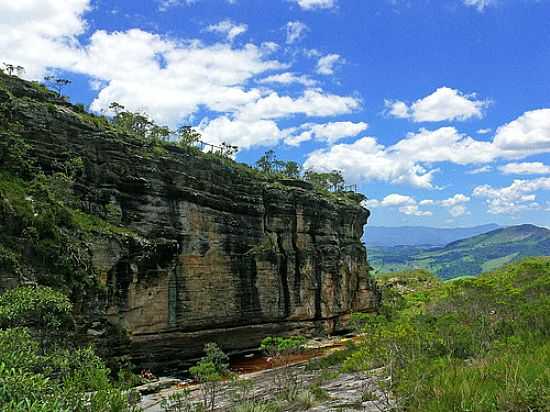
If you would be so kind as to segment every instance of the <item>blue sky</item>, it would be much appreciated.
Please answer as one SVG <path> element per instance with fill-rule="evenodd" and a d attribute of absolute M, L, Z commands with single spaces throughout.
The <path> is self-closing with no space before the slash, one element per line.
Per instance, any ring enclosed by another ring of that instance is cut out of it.
<path fill-rule="evenodd" d="M 113 100 L 131 109 L 148 112 L 159 123 L 171 125 L 192 124 L 212 143 L 228 142 L 241 147 L 237 159 L 251 164 L 264 152 L 273 147 L 281 159 L 294 160 L 317 170 L 338 169 L 369 198 L 367 205 L 373 212 L 372 225 L 404 225 L 463 226 L 494 222 L 502 224 L 533 223 L 550 227 L 550 0 L 161 0 L 139 1 L 77 0 L 28 0 L 16 2 L 0 0 L 0 61 L 24 65 L 27 78 L 38 79 L 51 72 L 74 81 L 65 91 L 74 102 L 83 102 L 96 111 L 105 111 Z"/>

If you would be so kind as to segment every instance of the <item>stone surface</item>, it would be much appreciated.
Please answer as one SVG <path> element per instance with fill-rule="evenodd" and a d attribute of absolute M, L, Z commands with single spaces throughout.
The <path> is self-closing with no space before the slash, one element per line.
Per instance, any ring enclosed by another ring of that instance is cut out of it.
<path fill-rule="evenodd" d="M 326 381 L 322 380 L 320 371 L 307 371 L 303 365 L 290 366 L 296 375 L 302 392 L 312 385 L 318 385 L 324 392 L 326 398 L 314 400 L 312 407 L 306 410 L 313 412 L 350 412 L 354 411 L 369 412 L 381 412 L 393 410 L 394 402 L 380 387 L 380 383 L 384 378 L 380 377 L 375 373 L 347 373 L 339 374 L 334 370 L 324 370 L 323 373 L 334 372 L 335 376 Z M 144 394 L 139 405 L 144 412 L 162 412 L 161 401 L 185 389 L 190 391 L 190 402 L 197 403 L 201 401 L 200 385 L 175 385 L 154 393 Z M 278 372 L 272 368 L 264 371 L 242 375 L 239 379 L 245 379 L 254 383 L 248 394 L 249 398 L 259 401 L 277 399 L 277 391 L 273 385 L 273 375 Z M 230 383 L 222 383 L 217 393 L 216 411 L 229 411 L 234 404 L 234 386 Z M 284 411 L 301 411 L 299 402 L 282 403 Z"/>
<path fill-rule="evenodd" d="M 379 295 L 369 274 L 366 252 L 361 240 L 369 212 L 356 200 L 330 198 L 316 192 L 306 183 L 268 180 L 241 166 L 209 156 L 197 155 L 176 147 L 161 148 L 129 138 L 114 129 L 97 124 L 54 96 L 39 95 L 23 81 L 13 80 L 7 87 L 18 99 L 12 99 L 10 117 L 21 124 L 21 134 L 32 146 L 32 155 L 45 172 L 55 170 L 57 164 L 79 155 L 86 165 L 77 186 L 82 209 L 123 227 L 129 234 L 97 235 L 89 245 L 93 269 L 108 291 L 107 298 L 98 310 L 113 324 L 125 330 L 129 337 L 131 361 L 143 368 L 179 367 L 185 359 L 199 355 L 204 344 L 213 340 L 228 352 L 255 347 L 266 335 L 332 333 L 346 329 L 351 312 L 373 310 L 378 305 Z M 102 333 L 103 328 L 91 328 L 90 334 Z"/>

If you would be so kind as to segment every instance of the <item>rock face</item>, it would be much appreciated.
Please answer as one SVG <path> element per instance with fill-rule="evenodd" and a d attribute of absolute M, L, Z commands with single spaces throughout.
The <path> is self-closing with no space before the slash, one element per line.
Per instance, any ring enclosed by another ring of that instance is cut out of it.
<path fill-rule="evenodd" d="M 254 347 L 267 335 L 301 333 L 332 333 L 346 329 L 350 312 L 374 310 L 380 299 L 368 271 L 366 252 L 361 240 L 369 212 L 349 197 L 338 199 L 317 193 L 306 184 L 292 181 L 270 181 L 235 163 L 169 146 L 157 149 L 130 139 L 111 128 L 96 125 L 69 105 L 49 96 L 35 97 L 26 82 L 13 80 L 10 89 L 13 101 L 12 118 L 22 125 L 22 135 L 31 145 L 32 154 L 45 171 L 77 155 L 83 159 L 85 168 L 77 187 L 82 209 L 125 228 L 129 234 L 96 237 L 89 246 L 94 271 L 109 291 L 101 311 L 111 323 L 121 326 L 130 337 L 130 354 L 133 362 L 144 367 L 175 366 L 184 359 L 199 354 L 205 342 L 215 341 L 226 350 L 233 351 Z"/>

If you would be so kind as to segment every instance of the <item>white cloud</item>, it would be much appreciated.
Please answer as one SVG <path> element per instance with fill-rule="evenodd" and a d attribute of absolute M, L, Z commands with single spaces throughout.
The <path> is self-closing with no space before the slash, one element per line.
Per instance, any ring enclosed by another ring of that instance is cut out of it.
<path fill-rule="evenodd" d="M 42 79 L 48 67 L 71 66 L 79 59 L 79 50 L 76 37 L 84 32 L 87 25 L 82 16 L 90 7 L 90 0 L 68 0 L 64 1 L 52 0 L 27 0 L 23 1 L 0 1 L 0 53 L 3 62 L 21 65 L 25 68 L 27 77 L 33 79 Z"/>
<path fill-rule="evenodd" d="M 473 196 L 486 199 L 486 203 L 488 208 L 488 212 L 492 214 L 516 214 L 522 210 L 540 208 L 540 206 L 536 201 L 536 192 L 550 190 L 550 177 L 541 177 L 541 178 L 530 180 L 514 180 L 510 186 L 498 188 L 488 185 L 479 186 L 474 189 Z"/>
<path fill-rule="evenodd" d="M 386 106 L 390 115 L 400 118 L 409 118 L 416 122 L 433 122 L 458 120 L 463 121 L 472 118 L 482 118 L 484 109 L 488 106 L 489 102 L 485 101 L 475 100 L 475 96 L 471 95 L 466 95 L 458 90 L 445 87 L 441 87 L 428 96 L 418 100 L 409 106 L 404 101 L 398 101 L 386 100 Z"/>
<path fill-rule="evenodd" d="M 433 167 L 439 163 L 448 162 L 462 165 L 477 164 L 485 164 L 466 173 L 473 174 L 484 173 L 492 170 L 488 164 L 498 159 L 517 159 L 540 153 L 550 153 L 550 109 L 541 109 L 525 113 L 517 119 L 498 129 L 494 141 L 481 141 L 460 133 L 453 127 L 444 127 L 434 130 L 421 129 L 416 133 L 411 133 L 392 146 L 386 147 L 380 144 L 372 137 L 366 137 L 349 144 L 340 144 L 311 153 L 304 164 L 311 168 L 325 170 L 340 169 L 349 180 L 360 181 L 378 180 L 393 183 L 405 183 L 422 188 L 433 188 L 433 176 L 439 170 Z"/>
<path fill-rule="evenodd" d="M 373 137 L 363 137 L 352 143 L 334 145 L 329 148 L 315 151 L 310 153 L 304 164 L 304 168 L 329 171 L 335 169 L 341 170 L 349 181 L 368 181 L 375 180 L 393 183 L 407 183 L 413 186 L 431 188 L 433 175 L 436 171 L 428 171 L 413 159 L 399 156 L 399 153 L 391 153 Z"/>
<path fill-rule="evenodd" d="M 368 128 L 368 124 L 363 122 L 355 123 L 347 121 L 348 122 L 333 122 L 322 124 L 317 124 L 307 123 L 298 128 L 303 131 L 299 134 L 290 136 L 284 141 L 289 145 L 296 146 L 305 141 L 313 139 L 325 141 L 331 144 L 343 138 L 356 136 Z"/>
<path fill-rule="evenodd" d="M 388 195 L 381 201 L 374 199 L 365 201 L 365 206 L 374 208 L 377 207 L 392 207 L 416 204 L 416 200 L 412 197 L 407 195 L 403 195 L 395 193 Z"/>
<path fill-rule="evenodd" d="M 485 10 L 489 5 L 495 4 L 495 0 L 463 0 L 465 5 L 468 6 L 477 8 L 477 10 L 481 12 Z"/>
<path fill-rule="evenodd" d="M 263 84 L 268 83 L 276 83 L 283 84 L 287 85 L 296 83 L 301 84 L 307 87 L 314 87 L 317 83 L 315 80 L 306 75 L 301 75 L 299 76 L 293 73 L 289 72 L 285 72 L 283 73 L 277 74 L 269 76 L 258 81 L 258 82 Z"/>
<path fill-rule="evenodd" d="M 427 199 L 417 202 L 417 200 L 411 196 L 398 194 L 393 193 L 387 196 L 381 201 L 374 199 L 364 202 L 364 206 L 372 208 L 385 207 L 398 207 L 399 212 L 407 215 L 422 216 L 430 216 L 434 213 L 429 210 L 423 210 L 419 207 L 436 206 L 446 208 L 451 216 L 458 217 L 468 213 L 466 206 L 464 204 L 469 202 L 470 198 L 462 194 L 455 194 L 453 197 L 443 200 L 436 201 L 431 199 Z"/>
<path fill-rule="evenodd" d="M 419 216 L 431 216 L 433 212 L 429 211 L 425 211 L 419 210 L 417 205 L 407 205 L 399 208 L 399 211 L 404 214 L 408 215 Z"/>
<path fill-rule="evenodd" d="M 452 207 L 460 204 L 469 202 L 471 199 L 467 196 L 463 194 L 455 194 L 453 197 L 440 201 L 437 203 L 444 207 Z"/>
<path fill-rule="evenodd" d="M 301 96 L 294 98 L 287 96 L 281 96 L 276 92 L 272 92 L 266 96 L 251 102 L 243 106 L 239 110 L 238 115 L 242 120 L 249 119 L 273 119 L 287 117 L 299 114 L 307 116 L 315 116 L 322 117 L 339 115 L 349 113 L 359 108 L 362 103 L 356 98 L 325 93 L 316 89 L 307 89 Z"/>
<path fill-rule="evenodd" d="M 302 39 L 310 28 L 302 22 L 298 21 L 292 21 L 287 23 L 286 28 L 286 44 L 292 44 Z"/>
<path fill-rule="evenodd" d="M 550 109 L 540 109 L 527 112 L 515 120 L 497 129 L 494 141 L 495 146 L 501 151 L 509 154 L 509 157 L 521 156 L 523 155 L 550 152 Z"/>
<path fill-rule="evenodd" d="M 248 44 L 241 48 L 234 48 L 228 44 L 217 44 L 206 46 L 198 42 L 176 43 L 140 30 L 110 33 L 99 31 L 93 34 L 85 54 L 74 69 L 106 82 L 107 86 L 102 90 L 92 104 L 92 109 L 97 111 L 106 109 L 112 101 L 117 101 L 132 110 L 144 110 L 159 122 L 173 126 L 181 119 L 191 115 L 201 106 L 217 112 L 235 111 L 244 105 L 262 98 L 262 93 L 256 89 L 245 89 L 244 84 L 254 76 L 282 66 L 279 62 L 265 60 L 263 51 L 254 45 Z"/>
<path fill-rule="evenodd" d="M 491 133 L 492 129 L 488 128 L 485 128 L 477 130 L 477 133 L 481 135 L 483 135 Z"/>
<path fill-rule="evenodd" d="M 467 171 L 466 173 L 472 175 L 487 173 L 491 172 L 493 169 L 493 167 L 488 165 L 487 165 Z"/>
<path fill-rule="evenodd" d="M 183 6 L 189 6 L 194 4 L 198 2 L 200 0 L 157 0 L 159 4 L 159 8 L 158 6 L 159 11 L 164 12 L 168 10 L 173 7 L 185 5 Z M 237 0 L 225 0 L 226 3 L 232 5 L 237 4 Z"/>
<path fill-rule="evenodd" d="M 227 19 L 218 23 L 207 27 L 207 31 L 218 33 L 222 34 L 222 35 L 226 36 L 227 40 L 231 42 L 238 36 L 244 33 L 248 30 L 248 26 L 245 24 L 237 24 Z"/>
<path fill-rule="evenodd" d="M 259 145 L 269 146 L 274 145 L 286 136 L 284 131 L 280 130 L 277 124 L 271 120 L 242 121 L 238 119 L 232 119 L 227 116 L 222 116 L 210 121 L 205 121 L 200 124 L 198 129 L 203 136 L 205 141 L 217 145 L 226 142 L 239 146 L 240 149 L 245 149 Z"/>
<path fill-rule="evenodd" d="M 509 163 L 498 168 L 504 174 L 508 175 L 512 174 L 519 175 L 550 174 L 550 166 L 546 165 L 541 162 L 525 162 L 521 163 Z"/>
<path fill-rule="evenodd" d="M 336 5 L 336 0 L 291 0 L 297 3 L 301 8 L 305 10 L 322 9 L 327 9 L 334 8 Z"/>
<path fill-rule="evenodd" d="M 449 211 L 449 212 L 454 218 L 462 216 L 466 214 L 467 212 L 467 210 L 465 206 L 461 205 L 459 205 L 452 207 Z"/>
<path fill-rule="evenodd" d="M 195 3 L 199 0 L 159 0 L 159 11 L 164 12 L 173 7 L 179 6 L 182 5 L 190 5 Z"/>
<path fill-rule="evenodd" d="M 325 75 L 330 75 L 334 74 L 335 66 L 336 65 L 342 62 L 341 56 L 337 54 L 330 54 L 322 57 L 318 60 L 317 66 L 316 70 L 318 74 Z"/>
<path fill-rule="evenodd" d="M 411 196 L 394 193 L 387 196 L 381 201 L 374 199 L 365 201 L 364 204 L 365 207 L 375 208 L 382 207 L 396 207 L 399 212 L 406 215 L 417 216 L 431 216 L 433 212 L 427 211 L 419 210 L 416 200 Z"/>

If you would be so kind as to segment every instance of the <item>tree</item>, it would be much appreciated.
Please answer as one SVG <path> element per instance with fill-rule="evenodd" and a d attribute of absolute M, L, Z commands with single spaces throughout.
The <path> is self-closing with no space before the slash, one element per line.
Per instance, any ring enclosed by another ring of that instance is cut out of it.
<path fill-rule="evenodd" d="M 3 63 L 3 67 L 2 71 L 6 72 L 10 76 L 14 74 L 14 72 L 17 76 L 21 76 L 23 73 L 24 75 L 25 70 L 22 66 L 18 65 L 15 65 L 7 63 Z"/>
<path fill-rule="evenodd" d="M 127 133 L 136 135 L 143 138 L 146 138 L 150 137 L 150 131 L 156 125 L 148 117 L 146 114 L 138 113 L 127 111 L 125 107 L 117 102 L 112 102 L 108 108 L 115 114 L 111 122 L 119 129 Z"/>
<path fill-rule="evenodd" d="M 44 79 L 46 84 L 48 87 L 53 89 L 57 92 L 59 96 L 62 96 L 62 92 L 65 87 L 72 83 L 72 81 L 67 79 L 58 78 L 54 76 L 46 76 Z"/>
<path fill-rule="evenodd" d="M 342 190 L 345 182 L 340 170 L 334 170 L 330 172 L 316 172 L 310 169 L 305 172 L 304 176 L 305 180 L 311 183 L 315 187 L 319 189 L 326 190 L 330 190 L 337 191 Z"/>
<path fill-rule="evenodd" d="M 274 164 L 276 160 L 276 156 L 274 150 L 268 150 L 270 151 L 266 151 L 262 157 L 256 161 L 256 168 L 263 172 L 264 173 L 269 174 L 273 174 Z"/>
<path fill-rule="evenodd" d="M 268 356 L 272 358 L 272 363 L 276 368 L 273 375 L 273 381 L 274 385 L 283 395 L 287 400 L 291 401 L 295 399 L 301 386 L 298 375 L 291 367 L 291 356 L 303 352 L 306 339 L 301 336 L 294 336 L 290 337 L 267 337 L 261 341 L 261 348 Z"/>
<path fill-rule="evenodd" d="M 204 347 L 205 355 L 196 365 L 189 369 L 190 374 L 201 384 L 200 390 L 203 398 L 203 403 L 206 410 L 215 411 L 216 397 L 220 383 L 229 372 L 229 357 L 214 343 L 209 343 Z"/>
<path fill-rule="evenodd" d="M 237 154 L 238 150 L 238 146 L 227 144 L 229 143 L 223 142 L 222 145 L 221 151 L 221 155 L 224 157 L 232 158 Z"/>
<path fill-rule="evenodd" d="M 300 165 L 296 162 L 292 161 L 289 161 L 285 162 L 284 167 L 282 173 L 286 175 L 287 177 L 295 179 L 299 179 L 300 177 L 300 173 L 301 169 Z"/>
<path fill-rule="evenodd" d="M 9 290 L 0 296 L 0 328 L 26 327 L 33 331 L 38 335 L 43 351 L 45 351 L 50 339 L 57 337 L 59 331 L 69 326 L 72 326 L 72 305 L 67 297 L 62 293 L 47 287 L 21 287 Z"/>
<path fill-rule="evenodd" d="M 178 139 L 177 144 L 182 147 L 188 147 L 196 145 L 200 141 L 202 137 L 200 133 L 190 126 L 180 126 L 176 132 Z"/>

